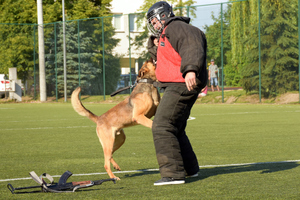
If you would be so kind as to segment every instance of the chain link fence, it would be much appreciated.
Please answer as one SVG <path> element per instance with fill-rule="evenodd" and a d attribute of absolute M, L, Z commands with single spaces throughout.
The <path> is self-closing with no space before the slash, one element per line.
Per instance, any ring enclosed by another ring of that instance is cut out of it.
<path fill-rule="evenodd" d="M 208 43 L 208 67 L 210 64 L 209 60 L 214 59 L 219 68 L 218 78 L 223 100 L 225 87 L 241 87 L 249 93 L 256 93 L 267 97 L 277 95 L 289 91 L 299 92 L 299 18 L 298 0 L 289 1 L 289 5 L 280 5 L 272 6 L 262 0 L 240 0 L 224 3 L 174 8 L 175 15 L 187 16 L 191 18 L 191 24 L 205 32 Z M 66 40 L 67 92 L 68 98 L 76 87 L 82 86 L 82 95 L 107 95 L 120 88 L 133 84 L 136 78 L 136 74 L 146 58 L 146 40 L 134 40 L 138 38 L 146 38 L 148 33 L 145 27 L 145 20 L 139 20 L 145 17 L 145 13 L 135 13 L 131 14 L 115 14 L 111 16 L 88 19 L 65 21 L 66 30 L 65 34 Z M 39 92 L 38 34 L 37 29 L 38 24 L 0 24 L 0 68 L 4 73 L 8 73 L 8 67 L 18 67 L 18 77 L 24 83 L 24 94 L 38 98 Z M 64 97 L 63 32 L 63 21 L 44 25 L 45 57 L 47 98 L 60 98 Z"/>

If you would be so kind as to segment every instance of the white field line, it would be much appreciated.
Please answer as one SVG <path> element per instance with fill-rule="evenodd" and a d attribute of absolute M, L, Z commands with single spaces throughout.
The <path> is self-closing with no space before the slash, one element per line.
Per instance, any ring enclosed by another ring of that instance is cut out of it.
<path fill-rule="evenodd" d="M 68 126 L 64 127 L 42 127 L 26 128 L 15 128 L 1 129 L 1 131 L 8 131 L 23 130 L 43 130 L 47 129 L 45 130 L 50 129 L 66 129 L 81 128 L 94 127 L 96 126 Z"/>
<path fill-rule="evenodd" d="M 288 160 L 286 161 L 268 162 L 247 163 L 230 164 L 218 165 L 208 165 L 198 166 L 201 168 L 206 168 L 223 167 L 238 166 L 255 165 L 274 164 L 289 163 L 296 162 L 300 162 L 300 160 Z M 130 173 L 143 172 L 159 171 L 159 169 L 143 169 L 145 170 L 140 170 L 122 171 L 115 171 L 114 174 Z M 24 178 L 3 179 L 0 179 L 0 182 L 15 181 L 20 180 L 24 180 L 33 179 L 30 177 L 26 177 Z M 107 174 L 106 172 L 103 172 L 99 173 L 92 173 L 76 174 L 71 175 L 73 176 L 83 176 L 98 175 L 102 175 Z M 61 177 L 61 175 L 54 175 L 51 177 Z M 200 170 L 201 172 L 201 169 Z"/>
<path fill-rule="evenodd" d="M 216 113 L 204 114 L 200 114 L 200 116 L 206 116 L 210 115 L 208 116 L 214 115 L 212 116 L 223 115 L 237 115 L 252 114 L 269 114 L 284 113 L 282 112 L 287 113 L 296 113 L 300 112 L 300 110 L 295 110 L 293 111 L 286 111 L 280 112 L 282 111 L 278 112 L 280 111 L 276 112 L 277 111 L 271 112 L 261 112 L 257 111 L 253 112 L 238 112 L 228 113 L 230 112 L 222 113 Z"/>
<path fill-rule="evenodd" d="M 237 115 L 254 114 L 273 114 L 285 112 L 286 113 L 299 113 L 300 111 L 300 110 L 292 110 L 294 111 L 289 111 L 267 112 L 261 112 L 257 111 L 251 112 L 235 112 L 229 113 L 231 112 L 221 113 L 214 113 L 204 114 L 200 114 L 200 116 L 210 116 L 233 115 Z M 38 120 L 28 120 L 24 119 L 26 120 L 13 120 L 5 122 L 7 123 L 12 123 L 27 122 L 31 122 L 48 121 L 54 121 L 71 120 L 75 120 L 75 119 L 48 119 L 42 120 L 44 119 Z M 78 119 L 80 120 L 87 119 L 86 117 L 82 117 L 80 118 L 76 118 L 77 121 Z M 191 117 L 187 120 L 192 120 L 196 119 L 193 117 Z M 1 109 L 6 109 L 6 108 L 0 108 Z M 7 109 L 11 109 L 12 108 L 8 108 Z"/>
<path fill-rule="evenodd" d="M 69 126 L 65 127 L 41 127 L 25 128 L 15 128 L 1 129 L 1 131 L 8 131 L 23 130 L 40 130 L 55 129 L 61 129 L 66 128 L 64 129 L 80 128 L 94 127 L 96 126 Z M 188 120 L 194 120 L 196 119 L 195 117 L 191 117 L 191 115 Z"/>
<path fill-rule="evenodd" d="M 53 119 L 48 119 L 32 120 L 28 119 L 16 120 L 7 121 L 7 122 L 12 123 L 29 122 L 51 122 L 55 121 L 53 122 L 58 121 L 72 121 L 77 120 L 88 119 L 83 117 L 82 118 L 78 118 L 74 119 L 74 118 L 63 119 L 59 118 Z"/>

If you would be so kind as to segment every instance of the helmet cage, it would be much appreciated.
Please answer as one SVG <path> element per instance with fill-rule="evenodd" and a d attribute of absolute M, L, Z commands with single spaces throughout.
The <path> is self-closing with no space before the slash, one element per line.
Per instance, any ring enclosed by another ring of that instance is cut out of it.
<path fill-rule="evenodd" d="M 164 23 L 163 25 L 162 21 L 174 16 L 172 9 L 172 6 L 165 2 L 157 2 L 156 4 L 160 4 L 158 8 L 155 8 L 150 11 L 150 13 L 148 10 L 147 17 L 147 27 L 150 32 L 154 35 L 156 36 L 160 36 L 164 28 Z M 162 26 L 158 29 L 155 29 L 152 23 L 151 23 L 154 18 L 158 19 L 156 23 L 160 23 L 161 25 Z M 155 6 L 155 4 L 153 5 Z"/>
<path fill-rule="evenodd" d="M 149 31 L 150 33 L 151 31 L 151 34 L 157 37 L 159 37 L 162 32 L 163 32 L 164 26 L 164 25 L 160 19 L 160 16 L 158 15 L 154 15 L 150 17 L 149 17 L 147 21 L 147 27 Z M 153 19 L 155 19 L 156 17 L 157 22 L 155 23 L 159 23 L 162 25 L 157 29 L 155 29 L 152 23 Z"/>

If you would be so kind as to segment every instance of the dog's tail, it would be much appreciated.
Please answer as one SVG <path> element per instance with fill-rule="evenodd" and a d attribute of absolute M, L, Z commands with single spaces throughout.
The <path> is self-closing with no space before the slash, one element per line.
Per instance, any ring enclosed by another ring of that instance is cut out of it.
<path fill-rule="evenodd" d="M 78 86 L 73 92 L 71 96 L 71 102 L 74 109 L 79 115 L 88 117 L 90 119 L 96 123 L 97 123 L 97 116 L 83 106 L 79 98 L 79 94 L 81 90 L 80 86 L 79 88 Z"/>

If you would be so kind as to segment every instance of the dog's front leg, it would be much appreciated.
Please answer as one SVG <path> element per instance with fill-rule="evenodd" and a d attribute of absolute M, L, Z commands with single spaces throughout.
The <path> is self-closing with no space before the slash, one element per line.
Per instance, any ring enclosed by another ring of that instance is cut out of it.
<path fill-rule="evenodd" d="M 154 105 L 158 106 L 159 102 L 160 102 L 160 98 L 161 98 L 159 93 L 157 89 L 158 88 L 153 88 L 152 92 L 152 96 L 154 103 Z"/>
<path fill-rule="evenodd" d="M 147 118 L 144 114 L 140 114 L 140 115 L 133 116 L 133 118 L 137 123 L 142 125 L 151 129 L 152 127 L 153 121 Z"/>
<path fill-rule="evenodd" d="M 152 128 L 152 120 L 151 120 L 145 116 L 151 109 L 153 104 L 153 101 L 151 96 L 147 93 L 143 93 L 143 94 L 136 95 L 134 99 L 132 99 L 133 108 L 132 113 L 132 121 L 147 127 L 150 128 Z"/>
<path fill-rule="evenodd" d="M 151 129 L 152 127 L 153 121 L 145 116 L 145 113 L 149 111 L 149 109 L 144 109 L 146 108 L 142 109 L 142 108 L 135 105 L 133 111 L 133 121 L 138 123 L 139 124 L 140 124 Z"/>

